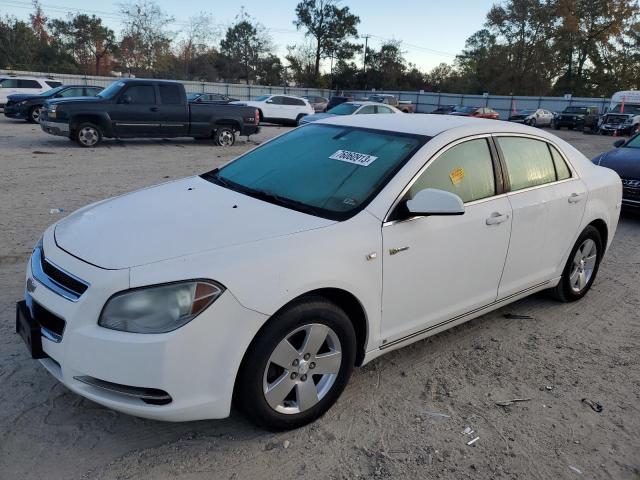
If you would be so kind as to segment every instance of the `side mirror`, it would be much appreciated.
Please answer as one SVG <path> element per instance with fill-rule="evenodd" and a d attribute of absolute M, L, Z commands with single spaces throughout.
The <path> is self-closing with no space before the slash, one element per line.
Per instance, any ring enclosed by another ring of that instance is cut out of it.
<path fill-rule="evenodd" d="M 271 104 L 274 102 L 270 99 L 269 99 L 264 103 Z"/>
<path fill-rule="evenodd" d="M 420 191 L 415 195 L 413 199 L 405 201 L 407 209 L 411 214 L 424 216 L 433 215 L 461 215 L 465 212 L 463 200 L 457 195 L 443 190 L 428 188 Z"/>
<path fill-rule="evenodd" d="M 625 144 L 626 141 L 624 139 L 620 139 L 613 143 L 613 145 L 617 148 L 621 148 L 620 147 Z"/>
<path fill-rule="evenodd" d="M 131 96 L 127 95 L 122 95 L 124 96 L 121 96 L 119 101 L 118 103 L 126 104 L 130 104 L 132 101 L 132 100 Z"/>

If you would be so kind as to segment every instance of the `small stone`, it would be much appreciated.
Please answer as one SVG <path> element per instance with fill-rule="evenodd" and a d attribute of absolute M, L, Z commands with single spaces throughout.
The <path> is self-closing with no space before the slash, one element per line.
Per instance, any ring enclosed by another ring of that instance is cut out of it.
<path fill-rule="evenodd" d="M 283 443 L 283 448 L 286 449 L 290 446 L 290 442 L 289 440 L 285 440 Z"/>

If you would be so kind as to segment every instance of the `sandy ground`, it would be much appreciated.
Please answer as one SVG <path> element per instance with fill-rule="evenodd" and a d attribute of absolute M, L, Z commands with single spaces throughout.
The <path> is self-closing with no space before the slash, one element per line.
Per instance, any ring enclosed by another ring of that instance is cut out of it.
<path fill-rule="evenodd" d="M 259 141 L 286 129 L 267 126 L 260 135 L 227 150 L 190 140 L 108 141 L 99 148 L 84 151 L 66 139 L 45 135 L 37 127 L 0 118 L 0 479 L 180 479 L 311 478 L 571 479 L 575 478 L 640 479 L 640 287 L 640 218 L 625 214 L 591 293 L 579 303 L 559 304 L 542 293 L 385 356 L 356 371 L 342 397 L 324 418 L 314 424 L 290 433 L 271 434 L 257 429 L 237 414 L 226 420 L 175 424 L 144 420 L 116 413 L 71 393 L 29 357 L 14 329 L 14 302 L 22 296 L 25 264 L 31 249 L 45 227 L 60 217 L 48 210 L 63 207 L 65 214 L 87 203 L 152 184 L 205 171 L 224 162 Z M 612 139 L 563 131 L 559 133 L 590 157 L 611 147 Z M 601 403 L 605 409 L 598 414 L 580 401 L 584 397 Z M 531 400 L 503 407 L 495 402 L 523 397 Z M 476 431 L 471 437 L 462 433 L 467 426 Z M 465 444 L 477 435 L 481 438 L 471 446 Z M 509 313 L 528 316 L 507 318 Z"/>

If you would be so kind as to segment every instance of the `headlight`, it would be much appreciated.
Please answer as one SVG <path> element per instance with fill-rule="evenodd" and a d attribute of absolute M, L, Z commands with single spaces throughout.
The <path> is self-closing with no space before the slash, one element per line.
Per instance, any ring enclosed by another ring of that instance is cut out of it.
<path fill-rule="evenodd" d="M 48 108 L 48 116 L 51 118 L 55 118 L 57 113 L 57 106 L 55 105 L 53 105 Z"/>
<path fill-rule="evenodd" d="M 134 333 L 163 333 L 172 331 L 184 326 L 215 301 L 223 293 L 224 288 L 210 281 L 194 280 L 138 289 L 117 294 L 108 300 L 100 316 L 98 324 L 106 328 Z"/>
<path fill-rule="evenodd" d="M 26 100 L 22 101 L 17 104 L 21 106 L 24 105 L 25 105 L 29 102 Z"/>

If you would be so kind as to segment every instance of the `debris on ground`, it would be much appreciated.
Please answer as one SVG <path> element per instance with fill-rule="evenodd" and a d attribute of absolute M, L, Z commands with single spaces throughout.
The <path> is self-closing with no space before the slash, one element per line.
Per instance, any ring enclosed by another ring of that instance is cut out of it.
<path fill-rule="evenodd" d="M 428 411 L 424 410 L 426 411 L 422 411 L 422 412 L 424 415 L 436 418 L 451 418 L 450 415 L 438 412 Z"/>
<path fill-rule="evenodd" d="M 583 472 L 575 466 L 569 465 L 568 468 L 576 473 L 580 475 L 582 475 Z"/>
<path fill-rule="evenodd" d="M 42 155 L 49 155 L 54 154 L 54 152 L 46 151 L 34 150 L 36 151 L 32 151 L 33 154 Z"/>
<path fill-rule="evenodd" d="M 510 400 L 500 401 L 495 402 L 496 405 L 505 407 L 508 406 L 513 405 L 514 403 L 530 401 L 532 399 L 530 398 L 515 398 Z"/>
<path fill-rule="evenodd" d="M 507 313 L 503 315 L 504 318 L 509 319 L 523 319 L 521 320 L 528 319 L 535 319 L 531 316 L 527 315 L 515 314 L 511 313 Z"/>
<path fill-rule="evenodd" d="M 64 209 L 62 208 L 52 208 L 54 209 L 50 209 L 49 212 L 51 214 L 63 213 L 64 211 Z"/>
<path fill-rule="evenodd" d="M 476 437 L 468 442 L 467 443 L 468 446 L 471 446 L 472 445 L 480 439 L 479 435 L 478 437 Z"/>
<path fill-rule="evenodd" d="M 593 410 L 598 413 L 602 412 L 603 411 L 603 407 L 599 402 L 595 402 L 585 398 L 584 397 L 581 401 L 581 402 L 589 406 Z"/>
<path fill-rule="evenodd" d="M 463 434 L 468 435 L 470 435 L 474 433 L 474 431 L 471 427 L 467 427 L 463 430 Z"/>
<path fill-rule="evenodd" d="M 290 441 L 288 440 L 284 440 L 283 444 L 283 448 L 286 449 L 290 446 Z"/>

